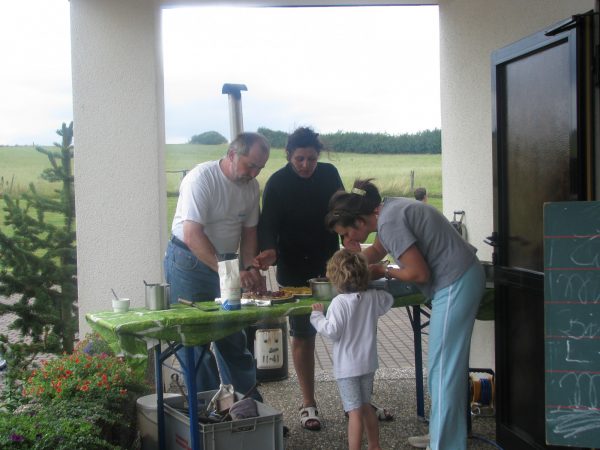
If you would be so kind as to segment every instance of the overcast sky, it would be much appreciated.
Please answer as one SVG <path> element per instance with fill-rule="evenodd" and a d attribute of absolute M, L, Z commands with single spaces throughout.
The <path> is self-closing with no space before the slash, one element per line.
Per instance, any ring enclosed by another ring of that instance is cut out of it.
<path fill-rule="evenodd" d="M 397 7 L 295 8 L 170 8 L 163 12 L 163 44 L 165 77 L 166 137 L 168 143 L 184 143 L 194 134 L 215 129 L 229 139 L 228 100 L 221 92 L 223 83 L 244 83 L 249 90 L 242 93 L 244 128 L 252 131 L 262 127 L 289 132 L 301 125 L 310 125 L 322 133 L 341 131 L 408 133 L 440 127 L 438 9 L 434 6 Z M 0 73 L 0 144 L 49 144 L 58 139 L 54 131 L 63 123 L 72 120 L 69 21 L 69 2 L 65 0 L 0 0 L 0 46 L 3 64 Z"/>

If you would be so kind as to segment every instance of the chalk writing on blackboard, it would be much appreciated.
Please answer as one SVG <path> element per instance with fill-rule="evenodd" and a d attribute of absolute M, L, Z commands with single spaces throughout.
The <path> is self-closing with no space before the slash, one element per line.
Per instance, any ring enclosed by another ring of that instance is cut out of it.
<path fill-rule="evenodd" d="M 545 344 L 546 440 L 549 444 L 588 447 L 600 447 L 600 202 L 557 202 L 544 205 L 544 246 Z"/>

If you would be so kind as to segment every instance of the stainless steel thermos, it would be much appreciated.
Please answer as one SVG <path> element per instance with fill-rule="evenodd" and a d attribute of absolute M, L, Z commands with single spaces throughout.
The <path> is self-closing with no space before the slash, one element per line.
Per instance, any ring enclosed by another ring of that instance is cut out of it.
<path fill-rule="evenodd" d="M 170 285 L 166 283 L 145 283 L 145 306 L 150 310 L 162 310 L 169 309 L 170 299 Z"/>

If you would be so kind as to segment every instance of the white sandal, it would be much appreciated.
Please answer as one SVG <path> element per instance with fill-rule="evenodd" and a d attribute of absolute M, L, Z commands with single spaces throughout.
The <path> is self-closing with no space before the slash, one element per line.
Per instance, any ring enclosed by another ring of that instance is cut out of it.
<path fill-rule="evenodd" d="M 408 438 L 408 443 L 412 446 L 418 448 L 429 448 L 430 439 L 430 435 L 426 433 L 426 435 L 417 436 L 413 436 Z"/>
<path fill-rule="evenodd" d="M 308 430 L 315 431 L 319 431 L 321 428 L 321 422 L 318 416 L 318 411 L 315 406 L 309 406 L 305 407 L 300 407 L 300 421 L 302 427 Z M 311 425 L 306 423 L 310 421 L 314 421 Z"/>

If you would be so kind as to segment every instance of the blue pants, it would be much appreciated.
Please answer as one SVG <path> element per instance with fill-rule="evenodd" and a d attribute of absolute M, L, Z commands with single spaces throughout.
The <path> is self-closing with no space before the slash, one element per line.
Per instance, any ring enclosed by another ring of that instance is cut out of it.
<path fill-rule="evenodd" d="M 431 409 L 429 425 L 430 445 L 431 450 L 465 450 L 467 446 L 467 380 L 471 337 L 475 319 L 485 286 L 485 277 L 482 265 L 478 262 L 471 266 L 459 279 L 449 286 L 435 293 L 432 302 L 432 311 L 429 328 L 428 374 L 428 385 L 431 398 Z"/>
<path fill-rule="evenodd" d="M 242 330 L 212 343 L 212 353 L 209 344 L 193 348 L 197 368 L 196 375 L 196 380 L 198 392 L 218 389 L 221 382 L 225 384 L 232 384 L 237 392 L 244 394 L 249 391 L 256 382 L 256 370 L 253 357 L 247 348 L 246 333 Z M 220 296 L 219 275 L 199 260 L 188 250 L 169 242 L 165 255 L 164 268 L 166 280 L 170 285 L 171 302 L 176 303 L 179 298 L 194 301 L 211 301 Z M 257 400 L 262 401 L 260 394 L 256 390 L 251 396 Z M 183 359 L 183 350 L 177 353 Z"/>

